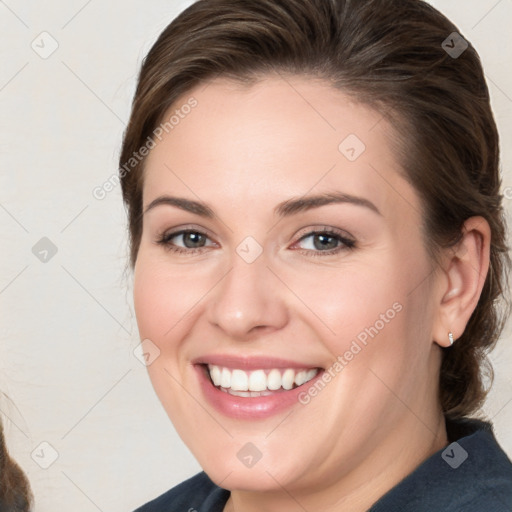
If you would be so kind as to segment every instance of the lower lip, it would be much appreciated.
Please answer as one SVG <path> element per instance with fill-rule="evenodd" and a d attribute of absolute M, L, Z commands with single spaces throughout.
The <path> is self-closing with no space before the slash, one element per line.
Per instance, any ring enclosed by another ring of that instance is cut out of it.
<path fill-rule="evenodd" d="M 298 398 L 300 393 L 312 386 L 321 376 L 323 372 L 321 371 L 312 379 L 303 385 L 288 391 L 279 391 L 266 396 L 254 397 L 245 397 L 235 396 L 221 390 L 214 386 L 207 374 L 207 369 L 202 365 L 196 365 L 195 367 L 199 377 L 201 388 L 208 402 L 212 404 L 218 411 L 227 416 L 239 419 L 265 419 L 295 405 L 301 405 Z"/>

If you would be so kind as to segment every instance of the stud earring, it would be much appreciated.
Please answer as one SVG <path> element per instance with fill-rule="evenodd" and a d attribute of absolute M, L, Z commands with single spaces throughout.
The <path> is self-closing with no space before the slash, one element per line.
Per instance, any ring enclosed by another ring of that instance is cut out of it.
<path fill-rule="evenodd" d="M 453 345 L 454 341 L 453 333 L 450 331 L 448 334 L 449 342 L 451 347 Z"/>

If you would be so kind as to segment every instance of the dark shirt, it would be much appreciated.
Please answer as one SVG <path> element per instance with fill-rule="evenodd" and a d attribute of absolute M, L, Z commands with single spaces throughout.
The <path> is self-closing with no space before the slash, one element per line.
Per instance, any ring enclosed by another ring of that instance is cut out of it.
<path fill-rule="evenodd" d="M 448 438 L 451 444 L 428 458 L 411 473 L 383 496 L 367 512 L 512 512 L 512 463 L 497 443 L 490 424 L 476 420 L 462 420 L 447 423 Z M 231 492 L 215 485 L 203 471 L 195 476 L 178 485 L 166 493 L 135 511 L 136 512 L 222 512 Z"/>

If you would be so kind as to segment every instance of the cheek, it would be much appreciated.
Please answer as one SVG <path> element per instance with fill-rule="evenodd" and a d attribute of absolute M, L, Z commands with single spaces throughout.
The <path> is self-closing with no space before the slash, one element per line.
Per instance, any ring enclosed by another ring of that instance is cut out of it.
<path fill-rule="evenodd" d="M 296 273 L 288 272 L 284 279 L 307 307 L 299 309 L 309 316 L 307 322 L 317 326 L 316 330 L 332 358 L 344 357 L 343 365 L 347 364 L 352 369 L 348 373 L 354 386 L 358 386 L 358 380 L 367 368 L 378 368 L 392 380 L 396 379 L 393 371 L 398 367 L 406 367 L 428 349 L 428 320 L 430 307 L 425 278 L 432 270 L 424 253 L 417 250 L 414 254 L 405 246 L 397 243 L 394 250 L 375 250 L 369 258 L 356 258 L 339 268 L 318 267 L 309 272 L 302 272 L 299 279 Z M 417 288 L 423 280 L 425 285 Z"/>
<path fill-rule="evenodd" d="M 388 259 L 382 258 L 370 261 L 349 263 L 338 268 L 314 268 L 306 272 L 297 273 L 287 272 L 283 279 L 290 287 L 305 306 L 299 308 L 308 313 L 323 335 L 325 341 L 338 346 L 330 346 L 338 352 L 344 349 L 344 345 L 366 329 L 376 323 L 381 327 L 381 315 L 394 319 L 397 306 L 393 307 L 396 302 L 403 303 L 404 295 L 401 289 L 397 285 L 394 267 Z"/>
<path fill-rule="evenodd" d="M 167 350 L 173 346 L 172 340 L 176 337 L 187 316 L 198 302 L 203 294 L 200 284 L 190 273 L 172 269 L 158 258 L 151 258 L 142 253 L 136 263 L 134 278 L 134 304 L 139 332 L 142 339 L 149 338 L 163 350 Z"/>
<path fill-rule="evenodd" d="M 190 288 L 183 285 L 182 279 L 170 272 L 168 266 L 153 254 L 149 254 L 143 248 L 140 252 L 134 270 L 134 304 L 140 340 L 150 340 L 159 350 L 158 356 L 146 367 L 154 389 L 156 393 L 174 423 L 175 419 L 172 415 L 173 411 L 180 409 L 180 401 L 184 398 L 176 381 L 181 381 L 182 369 L 179 364 L 180 341 L 187 326 L 187 313 L 191 308 L 190 303 L 197 302 L 197 298 Z"/>
<path fill-rule="evenodd" d="M 170 322 L 175 305 L 172 300 L 172 294 L 165 292 L 165 280 L 160 278 L 158 270 L 154 267 L 145 265 L 144 259 L 140 255 L 135 268 L 134 281 L 134 303 L 137 322 L 141 339 L 149 339 L 158 345 L 162 336 L 171 326 Z"/>

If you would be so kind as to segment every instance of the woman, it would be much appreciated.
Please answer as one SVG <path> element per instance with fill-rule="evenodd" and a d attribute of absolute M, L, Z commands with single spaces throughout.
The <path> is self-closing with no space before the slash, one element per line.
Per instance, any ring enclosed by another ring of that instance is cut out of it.
<path fill-rule="evenodd" d="M 472 418 L 485 398 L 485 354 L 497 341 L 507 312 L 502 308 L 508 260 L 500 192 L 498 136 L 478 55 L 449 20 L 420 0 L 200 0 L 167 26 L 144 61 L 122 150 L 120 175 L 129 216 L 136 316 L 153 386 L 176 429 L 205 471 L 139 509 L 144 512 L 171 510 L 228 511 L 278 510 L 353 511 L 512 511 L 512 465 L 494 438 L 490 424 Z"/>

